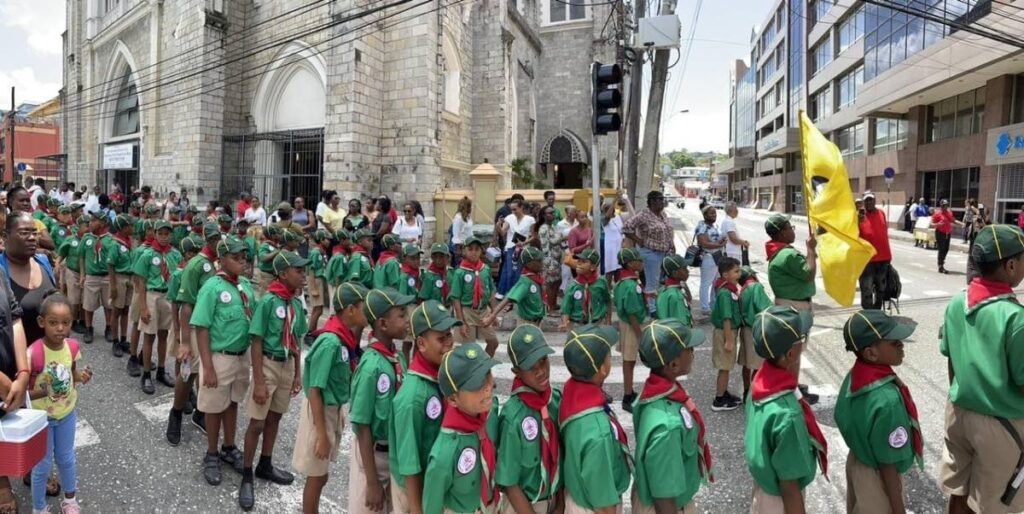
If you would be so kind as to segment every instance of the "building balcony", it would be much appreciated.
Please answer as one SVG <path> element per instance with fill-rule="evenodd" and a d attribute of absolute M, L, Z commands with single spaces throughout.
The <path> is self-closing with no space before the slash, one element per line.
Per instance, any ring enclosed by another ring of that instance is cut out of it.
<path fill-rule="evenodd" d="M 726 175 L 731 174 L 741 169 L 751 168 L 753 164 L 753 159 L 749 157 L 738 157 L 734 156 L 716 163 L 715 168 L 716 173 Z"/>
<path fill-rule="evenodd" d="M 778 157 L 800 150 L 800 134 L 798 128 L 784 128 L 774 132 L 771 134 L 760 139 L 757 144 L 757 154 L 761 157 Z"/>

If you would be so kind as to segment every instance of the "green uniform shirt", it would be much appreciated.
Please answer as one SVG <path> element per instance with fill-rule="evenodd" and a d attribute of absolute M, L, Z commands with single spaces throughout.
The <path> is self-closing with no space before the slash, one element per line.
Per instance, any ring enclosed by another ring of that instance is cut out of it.
<path fill-rule="evenodd" d="M 398 259 L 390 259 L 383 264 L 379 263 L 373 268 L 373 288 L 377 289 L 390 288 L 398 290 L 401 286 L 402 281 L 400 267 L 400 263 Z"/>
<path fill-rule="evenodd" d="M 134 261 L 131 254 L 130 249 L 114 239 L 114 243 L 110 248 L 106 257 L 109 265 L 114 267 L 115 274 L 132 274 Z"/>
<path fill-rule="evenodd" d="M 249 302 L 254 302 L 253 291 L 248 281 L 239 280 L 238 286 L 233 285 L 222 277 L 216 276 L 206 282 L 201 288 L 189 322 L 191 326 L 209 329 L 210 350 L 214 352 L 243 352 L 250 347 L 250 320 L 246 313 L 239 289 L 247 296 Z"/>
<path fill-rule="evenodd" d="M 518 280 L 505 296 L 515 303 L 517 316 L 523 320 L 538 322 L 542 320 L 546 313 L 546 307 L 543 298 L 542 286 L 533 281 L 532 279 L 524 274 L 520 276 Z"/>
<path fill-rule="evenodd" d="M 738 297 L 725 287 L 720 287 L 716 292 L 715 302 L 713 306 L 710 318 L 713 326 L 717 329 L 723 329 L 725 320 L 730 320 L 732 330 L 739 330 L 742 320 Z"/>
<path fill-rule="evenodd" d="M 635 461 L 636 490 L 639 499 L 644 505 L 653 507 L 655 499 L 675 498 L 676 510 L 682 511 L 684 507 L 692 501 L 702 482 L 699 461 L 701 450 L 698 444 L 699 426 L 685 406 L 663 396 L 637 402 L 633 413 L 636 438 Z"/>
<path fill-rule="evenodd" d="M 252 235 L 246 235 L 243 240 L 247 248 L 247 261 L 251 263 L 257 254 L 257 250 L 256 237 Z"/>
<path fill-rule="evenodd" d="M 314 246 L 309 250 L 308 259 L 308 272 L 310 276 L 320 279 L 324 279 L 326 276 L 327 261 L 320 247 L 318 246 Z"/>
<path fill-rule="evenodd" d="M 866 466 L 876 468 L 883 464 L 894 465 L 900 473 L 906 472 L 913 464 L 915 460 L 912 441 L 913 433 L 912 420 L 908 414 L 894 376 L 890 376 L 863 387 L 854 394 L 850 389 L 850 376 L 848 373 L 839 392 L 834 412 L 835 421 L 853 455 Z"/>
<path fill-rule="evenodd" d="M 676 319 L 688 327 L 693 327 L 692 317 L 686 295 L 681 285 L 674 285 L 672 286 L 665 286 L 660 289 L 656 298 L 656 308 L 657 318 L 661 320 Z"/>
<path fill-rule="evenodd" d="M 573 322 L 584 324 L 601 322 L 606 317 L 610 297 L 608 284 L 604 277 L 599 277 L 592 285 L 584 286 L 574 279 L 569 286 L 566 291 L 561 308 L 561 314 L 568 315 Z M 583 303 L 587 287 L 590 291 L 590 310 L 589 315 L 583 311 Z"/>
<path fill-rule="evenodd" d="M 638 279 L 634 278 L 622 279 L 615 287 L 613 296 L 616 312 L 619 319 L 624 322 L 629 322 L 630 318 L 634 318 L 638 324 L 642 325 L 646 319 L 648 312 L 642 288 Z"/>
<path fill-rule="evenodd" d="M 479 280 L 474 272 L 460 267 L 455 269 L 449 282 L 450 286 L 449 298 L 452 304 L 456 302 L 460 303 L 463 307 L 480 308 L 486 307 L 489 303 L 495 292 L 495 287 L 489 266 L 485 264 L 479 272 Z M 473 293 L 476 279 L 481 281 L 483 294 L 479 305 L 473 307 Z"/>
<path fill-rule="evenodd" d="M 58 255 L 63 259 L 69 269 L 76 273 L 80 273 L 80 252 L 83 247 L 79 238 L 74 235 L 70 235 L 57 249 Z"/>
<path fill-rule="evenodd" d="M 767 295 L 763 285 L 759 282 L 752 282 L 742 288 L 740 295 L 740 310 L 742 321 L 742 325 L 748 327 L 753 327 L 754 321 L 757 314 L 772 306 L 772 302 Z"/>
<path fill-rule="evenodd" d="M 167 300 L 172 303 L 177 303 L 177 298 L 180 287 L 180 282 L 183 269 L 180 265 L 172 271 L 168 283 Z"/>
<path fill-rule="evenodd" d="M 180 253 L 173 248 L 164 255 L 154 249 L 148 247 L 142 251 L 133 266 L 133 270 L 134 275 L 141 277 L 145 280 L 146 290 L 149 291 L 166 292 L 168 285 L 168 280 L 170 275 L 170 271 L 176 268 L 181 261 L 182 257 Z M 162 271 L 162 264 L 165 260 L 168 271 L 168 277 L 164 278 Z"/>
<path fill-rule="evenodd" d="M 614 427 L 608 414 L 601 410 L 596 410 L 571 419 L 560 428 L 562 437 L 564 458 L 562 470 L 563 487 L 578 505 L 590 510 L 621 504 L 622 495 L 630 486 L 631 474 L 627 460 L 627 456 L 617 438 Z"/>
<path fill-rule="evenodd" d="M 368 256 L 360 253 L 355 253 L 350 256 L 347 261 L 347 269 L 345 281 L 359 283 L 372 290 L 374 283 L 374 271 L 372 267 Z"/>
<path fill-rule="evenodd" d="M 32 218 L 36 220 L 42 221 L 47 215 L 43 210 L 37 209 L 32 212 Z"/>
<path fill-rule="evenodd" d="M 325 277 L 330 285 L 336 287 L 346 280 L 347 264 L 347 256 L 343 253 L 337 253 L 328 260 L 325 271 Z"/>
<path fill-rule="evenodd" d="M 144 239 L 145 234 L 144 225 L 145 220 L 138 218 L 134 224 L 133 232 L 133 236 L 135 239 L 140 241 Z"/>
<path fill-rule="evenodd" d="M 446 279 L 450 285 L 453 270 L 448 269 L 445 278 L 427 268 L 421 270 L 421 286 L 418 297 L 422 301 L 434 300 L 446 305 L 450 305 L 450 298 L 444 298 L 443 291 L 443 286 Z"/>
<path fill-rule="evenodd" d="M 405 477 L 425 472 L 431 449 L 441 429 L 445 401 L 435 379 L 413 372 L 405 375 L 401 389 L 394 395 L 392 413 L 389 419 L 389 455 L 390 471 L 394 480 L 401 486 L 405 487 Z"/>
<path fill-rule="evenodd" d="M 360 359 L 352 378 L 350 405 L 350 421 L 355 429 L 355 424 L 368 426 L 375 441 L 381 442 L 389 440 L 389 419 L 392 414 L 392 404 L 397 386 L 396 376 L 393 364 L 382 354 L 373 348 L 367 347 Z M 402 352 L 397 352 L 396 357 L 404 374 L 407 366 Z"/>
<path fill-rule="evenodd" d="M 216 273 L 214 265 L 204 254 L 200 253 L 194 257 L 187 263 L 182 272 L 179 288 L 177 296 L 177 301 L 195 306 L 197 300 L 199 291 L 206 281 Z"/>
<path fill-rule="evenodd" d="M 57 225 L 57 221 L 52 217 L 44 213 L 41 219 L 40 219 L 43 223 L 48 233 L 52 231 L 55 225 Z M 36 212 L 41 212 L 40 210 Z"/>
<path fill-rule="evenodd" d="M 72 234 L 72 228 L 57 223 L 49 231 L 51 238 L 54 242 L 55 248 L 59 248 Z"/>
<path fill-rule="evenodd" d="M 542 471 L 542 430 L 544 425 L 540 413 L 527 406 L 513 390 L 513 395 L 501 408 L 498 427 L 498 448 L 497 467 L 495 478 L 497 484 L 504 487 L 518 486 L 532 503 L 549 499 L 561 488 L 561 476 L 548 477 L 546 483 Z M 556 388 L 552 392 L 547 408 L 549 414 L 555 421 L 557 432 L 557 421 L 562 392 Z M 560 436 L 556 433 L 549 436 L 556 439 Z"/>
<path fill-rule="evenodd" d="M 813 481 L 817 470 L 816 456 L 797 397 L 790 391 L 755 402 L 750 398 L 746 403 L 745 454 L 748 468 L 754 480 L 766 493 L 776 496 L 781 496 L 779 480 L 796 481 L 802 490 Z"/>
<path fill-rule="evenodd" d="M 249 327 L 248 335 L 262 338 L 262 352 L 280 359 L 287 356 L 283 341 L 284 322 L 287 315 L 288 307 L 285 301 L 275 294 L 268 293 L 262 296 L 253 312 L 253 317 Z M 301 300 L 300 295 L 291 300 L 291 305 L 294 310 L 294 317 L 291 327 L 291 331 L 297 343 L 302 340 L 308 330 L 306 316 Z"/>
<path fill-rule="evenodd" d="M 801 254 L 792 247 L 786 247 L 779 251 L 769 262 L 768 271 L 769 283 L 776 297 L 785 299 L 802 301 L 811 299 L 816 293 L 815 281 L 809 279 L 808 266 L 805 256 Z"/>
<path fill-rule="evenodd" d="M 1024 309 L 1012 295 L 986 300 L 968 311 L 965 291 L 952 298 L 945 311 L 944 323 L 940 332 L 940 352 L 950 360 L 955 374 L 949 389 L 949 400 L 958 406 L 984 415 L 1012 419 L 1024 419 L 1024 396 L 1019 388 L 1024 384 L 1024 324 Z"/>
<path fill-rule="evenodd" d="M 81 256 L 84 256 L 85 271 L 87 275 L 94 276 L 104 276 L 108 274 L 108 264 L 107 257 L 109 256 L 113 246 L 117 244 L 109 234 L 98 237 L 91 233 L 87 233 L 83 238 L 82 243 L 84 247 L 81 251 Z M 96 249 L 96 245 L 100 246 L 99 256 L 97 254 Z"/>
<path fill-rule="evenodd" d="M 268 273 L 272 275 L 275 275 L 272 263 L 272 259 L 266 262 L 262 261 L 263 257 L 271 253 L 278 251 L 280 248 L 274 245 L 268 241 L 264 241 L 259 247 L 257 251 L 257 266 L 261 273 Z"/>
<path fill-rule="evenodd" d="M 304 360 L 305 364 L 302 379 L 303 390 L 308 398 L 310 388 L 319 388 L 324 406 L 341 406 L 347 404 L 349 400 L 351 371 L 349 350 L 337 335 L 329 332 L 325 332 L 318 336 L 309 350 L 305 353 Z"/>
<path fill-rule="evenodd" d="M 446 508 L 456 513 L 474 513 L 482 510 L 481 501 L 481 484 L 484 472 L 484 460 L 480 452 L 479 436 L 475 433 L 464 433 L 449 429 L 442 429 L 431 450 L 426 468 L 422 501 L 424 514 L 441 514 Z"/>

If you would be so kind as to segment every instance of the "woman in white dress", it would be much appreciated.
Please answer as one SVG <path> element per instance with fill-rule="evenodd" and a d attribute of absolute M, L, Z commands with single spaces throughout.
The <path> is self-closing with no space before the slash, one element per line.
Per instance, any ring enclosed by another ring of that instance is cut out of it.
<path fill-rule="evenodd" d="M 420 245 L 423 233 L 423 223 L 417 213 L 414 205 L 410 203 L 406 203 L 403 207 L 403 215 L 398 218 L 392 229 L 392 233 L 398 236 L 400 240 L 403 244 L 413 244 Z"/>

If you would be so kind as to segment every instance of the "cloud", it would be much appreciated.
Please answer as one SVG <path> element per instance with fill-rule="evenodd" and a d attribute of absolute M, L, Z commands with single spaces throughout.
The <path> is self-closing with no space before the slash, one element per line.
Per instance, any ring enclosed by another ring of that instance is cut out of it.
<path fill-rule="evenodd" d="M 10 89 L 13 85 L 16 89 L 16 103 L 33 102 L 42 102 L 56 96 L 62 85 L 58 82 L 45 81 L 38 78 L 34 69 L 30 67 L 24 67 L 12 70 L 0 70 L 0 103 L 4 108 L 8 108 Z"/>
<path fill-rule="evenodd" d="M 20 30 L 25 33 L 28 47 L 42 54 L 60 56 L 62 52 L 62 42 L 61 35 L 65 29 L 65 0 L 1 0 L 0 5 L 0 25 Z"/>

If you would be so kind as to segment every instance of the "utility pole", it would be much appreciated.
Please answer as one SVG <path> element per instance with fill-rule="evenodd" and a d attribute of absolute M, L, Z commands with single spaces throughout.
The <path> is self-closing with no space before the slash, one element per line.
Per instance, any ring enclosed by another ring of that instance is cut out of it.
<path fill-rule="evenodd" d="M 653 175 L 659 159 L 658 147 L 659 135 L 664 97 L 671 51 L 668 47 L 656 50 L 652 66 L 651 89 L 649 94 L 647 115 L 644 124 L 643 144 L 640 148 L 640 154 L 635 191 L 633 198 L 633 204 L 637 206 L 646 205 L 646 194 L 653 188 Z M 674 15 L 675 6 L 672 0 L 662 0 L 661 15 Z"/>
<path fill-rule="evenodd" d="M 629 103 L 626 109 L 626 130 L 623 157 L 623 174 L 625 181 L 627 197 L 632 200 L 636 197 L 637 187 L 637 163 L 639 156 L 639 145 L 641 113 L 643 62 L 643 52 L 635 52 L 636 57 L 631 66 L 630 73 Z M 646 0 L 634 0 L 634 25 L 638 25 L 640 19 L 646 16 Z M 627 47 L 633 48 L 631 44 Z"/>
<path fill-rule="evenodd" d="M 10 139 L 9 143 L 11 156 L 10 163 L 11 182 L 13 183 L 16 172 L 15 151 L 16 116 L 15 105 L 15 87 L 11 86 L 11 99 L 10 122 Z M 6 181 L 6 177 L 0 177 L 1 181 Z"/>

